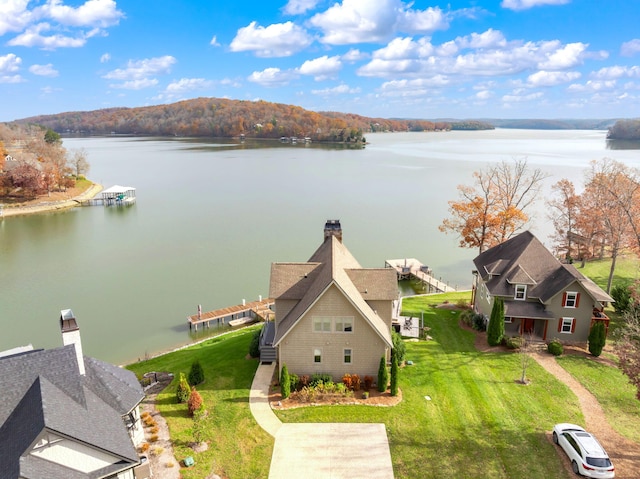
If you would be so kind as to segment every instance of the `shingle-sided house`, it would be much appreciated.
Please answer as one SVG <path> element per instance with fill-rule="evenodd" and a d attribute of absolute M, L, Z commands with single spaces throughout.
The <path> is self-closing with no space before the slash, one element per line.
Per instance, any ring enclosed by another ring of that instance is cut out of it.
<path fill-rule="evenodd" d="M 526 231 L 478 255 L 474 260 L 476 269 L 474 273 L 473 304 L 475 311 L 489 318 L 495 297 L 503 298 L 505 307 L 505 334 L 509 336 L 520 335 L 532 335 L 534 339 L 546 341 L 557 339 L 567 343 L 586 343 L 593 321 L 604 321 L 608 330 L 609 318 L 603 313 L 604 305 L 614 300 L 591 280 L 580 273 L 572 264 L 561 264 L 530 231 Z"/>
<path fill-rule="evenodd" d="M 392 342 L 391 335 L 392 303 L 398 296 L 397 282 L 395 270 L 387 268 L 362 268 L 342 242 L 342 230 L 338 220 L 328 220 L 325 226 L 323 242 L 306 263 L 272 263 L 270 285 L 270 297 L 275 299 L 275 331 L 273 346 L 277 349 L 279 366 L 286 365 L 289 371 L 299 375 L 329 374 L 338 381 L 345 373 L 376 376 L 381 357 L 389 358 Z"/>
<path fill-rule="evenodd" d="M 60 323 L 64 346 L 47 350 L 20 348 L 0 354 L 0 385 L 2 389 L 0 404 L 0 479 L 96 479 L 103 478 L 136 479 L 134 469 L 141 462 L 134 446 L 144 440 L 144 431 L 140 422 L 139 405 L 145 395 L 134 374 L 116 366 L 83 355 L 77 323 L 70 309 L 61 312 Z"/>

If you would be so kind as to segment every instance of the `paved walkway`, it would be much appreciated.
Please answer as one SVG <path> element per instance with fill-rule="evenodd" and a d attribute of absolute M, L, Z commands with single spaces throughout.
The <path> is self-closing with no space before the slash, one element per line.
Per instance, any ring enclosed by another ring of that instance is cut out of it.
<path fill-rule="evenodd" d="M 283 424 L 272 411 L 268 400 L 270 383 L 275 371 L 275 364 L 268 365 L 260 364 L 257 370 L 252 383 L 250 395 L 250 409 L 259 425 L 275 438 L 275 442 L 269 475 L 269 479 L 296 479 L 303 476 L 307 479 L 353 479 L 355 470 L 358 477 L 365 477 L 375 479 L 393 479 L 394 477 L 388 441 L 384 424 L 335 423 Z"/>

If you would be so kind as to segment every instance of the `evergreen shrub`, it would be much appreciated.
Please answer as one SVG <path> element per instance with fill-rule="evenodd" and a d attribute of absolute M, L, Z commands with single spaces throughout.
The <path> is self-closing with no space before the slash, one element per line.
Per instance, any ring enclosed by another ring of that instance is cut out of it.
<path fill-rule="evenodd" d="M 561 342 L 556 339 L 551 341 L 548 345 L 548 352 L 554 355 L 555 356 L 560 356 L 563 352 L 563 346 Z"/>
<path fill-rule="evenodd" d="M 200 360 L 195 360 L 192 364 L 189 373 L 188 378 L 188 382 L 190 386 L 198 385 L 203 382 L 205 378 L 204 375 L 204 371 L 199 361 Z"/>
<path fill-rule="evenodd" d="M 592 355 L 597 357 L 600 356 L 605 345 L 606 341 L 606 330 L 605 325 L 603 321 L 596 321 L 592 326 L 588 338 L 588 345 L 589 351 Z"/>
<path fill-rule="evenodd" d="M 382 356 L 380 361 L 378 375 L 378 382 L 377 386 L 379 392 L 385 392 L 387 388 L 388 380 L 388 373 L 386 365 L 386 360 L 384 356 Z"/>

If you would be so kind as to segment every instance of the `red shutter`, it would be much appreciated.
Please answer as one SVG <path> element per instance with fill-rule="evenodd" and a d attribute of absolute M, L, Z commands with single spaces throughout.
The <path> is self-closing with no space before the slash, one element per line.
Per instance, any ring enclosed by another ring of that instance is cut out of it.
<path fill-rule="evenodd" d="M 575 307 L 578 308 L 579 305 L 580 293 L 576 293 Z"/>
<path fill-rule="evenodd" d="M 572 321 L 571 333 L 574 333 L 576 324 L 576 318 L 573 318 Z"/>
<path fill-rule="evenodd" d="M 558 332 L 561 332 L 562 328 L 563 320 L 562 318 L 559 319 L 558 328 Z"/>
<path fill-rule="evenodd" d="M 565 307 L 566 306 L 566 302 L 567 294 L 565 291 L 563 294 L 562 303 L 562 307 Z"/>

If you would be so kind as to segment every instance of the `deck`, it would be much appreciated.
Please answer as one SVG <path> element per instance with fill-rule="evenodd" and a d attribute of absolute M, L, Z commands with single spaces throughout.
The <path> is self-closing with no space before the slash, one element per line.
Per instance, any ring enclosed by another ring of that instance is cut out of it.
<path fill-rule="evenodd" d="M 414 258 L 404 258 L 402 259 L 391 259 L 385 261 L 385 267 L 389 268 L 393 268 L 397 271 L 398 280 L 416 279 L 424 283 L 427 287 L 429 292 L 440 293 L 453 292 L 457 290 L 433 276 L 430 268 Z"/>
<path fill-rule="evenodd" d="M 271 308 L 274 304 L 274 299 L 263 299 L 255 301 L 211 311 L 199 313 L 186 318 L 189 325 L 190 329 L 198 330 L 198 324 L 208 328 L 212 321 L 219 323 L 246 318 L 248 323 L 251 319 L 257 320 L 270 320 L 275 314 Z"/>

